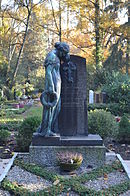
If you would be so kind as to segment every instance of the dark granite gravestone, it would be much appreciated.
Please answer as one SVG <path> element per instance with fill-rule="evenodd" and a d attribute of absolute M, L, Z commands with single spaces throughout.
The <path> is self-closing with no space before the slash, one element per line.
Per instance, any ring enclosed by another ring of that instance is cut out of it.
<path fill-rule="evenodd" d="M 65 63 L 61 65 L 61 79 L 62 83 L 61 96 L 61 110 L 59 116 L 59 132 L 61 136 L 69 136 L 84 135 L 88 135 L 87 120 L 87 86 L 86 75 L 87 77 L 86 68 L 86 59 L 78 56 L 72 55 L 71 56 L 70 63 L 66 64 Z"/>
<path fill-rule="evenodd" d="M 100 103 L 100 93 L 95 93 L 95 103 Z"/>
<path fill-rule="evenodd" d="M 104 92 L 102 92 L 102 103 L 106 103 L 106 93 Z"/>

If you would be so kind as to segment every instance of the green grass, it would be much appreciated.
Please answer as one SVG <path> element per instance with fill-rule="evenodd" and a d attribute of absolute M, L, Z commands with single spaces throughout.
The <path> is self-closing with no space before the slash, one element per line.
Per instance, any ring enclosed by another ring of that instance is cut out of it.
<path fill-rule="evenodd" d="M 25 117 L 36 116 L 38 116 L 42 118 L 42 113 L 43 109 L 42 105 L 41 107 L 33 106 L 26 112 Z"/>
<path fill-rule="evenodd" d="M 25 108 L 21 108 L 18 110 L 14 110 L 10 111 L 6 110 L 7 108 L 7 106 L 1 110 L 0 121 L 0 129 L 17 130 L 23 120 L 27 117 L 34 116 L 39 116 L 42 120 L 42 113 L 43 107 L 41 106 L 42 107 L 32 106 L 31 108 L 27 106 L 23 107 Z"/>

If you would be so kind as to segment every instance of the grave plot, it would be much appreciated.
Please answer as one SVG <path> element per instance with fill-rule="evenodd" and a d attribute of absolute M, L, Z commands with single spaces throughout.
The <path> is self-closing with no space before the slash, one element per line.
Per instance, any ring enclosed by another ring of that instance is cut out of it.
<path fill-rule="evenodd" d="M 104 195 L 118 195 L 125 196 L 129 195 L 130 186 L 130 182 L 128 178 L 119 161 L 115 160 L 109 164 L 105 164 L 103 167 L 92 169 L 81 174 L 76 173 L 63 175 L 60 173 L 48 168 L 44 168 L 34 164 L 28 163 L 20 159 L 16 159 L 13 166 L 6 177 L 1 184 L 0 194 L 1 193 L 6 196 L 15 195 L 21 195 L 19 196 L 28 195 L 34 196 L 51 195 L 57 195 L 61 196 L 70 195 L 70 196 L 85 195 L 91 196 L 93 195 L 97 196 Z"/>

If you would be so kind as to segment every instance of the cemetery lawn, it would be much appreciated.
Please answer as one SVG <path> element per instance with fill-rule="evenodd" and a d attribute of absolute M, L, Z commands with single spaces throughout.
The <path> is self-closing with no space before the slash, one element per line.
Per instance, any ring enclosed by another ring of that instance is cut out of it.
<path fill-rule="evenodd" d="M 110 164 L 107 164 L 102 167 L 94 169 L 88 172 L 80 173 L 79 175 L 73 174 L 74 175 L 65 176 L 37 165 L 25 162 L 21 159 L 16 159 L 14 164 L 7 176 L 2 182 L 0 189 L 2 191 L 8 191 L 9 195 L 24 196 L 51 196 L 49 195 L 56 196 L 62 196 L 69 195 L 74 196 L 81 195 L 86 196 L 84 195 L 91 196 L 113 196 L 122 195 L 126 195 L 125 192 L 129 194 L 130 186 L 130 182 L 127 177 L 119 161 L 116 160 Z"/>

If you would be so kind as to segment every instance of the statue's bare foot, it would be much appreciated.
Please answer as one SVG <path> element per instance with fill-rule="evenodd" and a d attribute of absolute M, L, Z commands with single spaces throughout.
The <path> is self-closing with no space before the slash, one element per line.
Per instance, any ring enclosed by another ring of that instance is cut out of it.
<path fill-rule="evenodd" d="M 46 133 L 45 137 L 50 137 L 50 136 L 54 137 L 58 135 L 57 134 L 51 131 L 50 131 Z"/>

